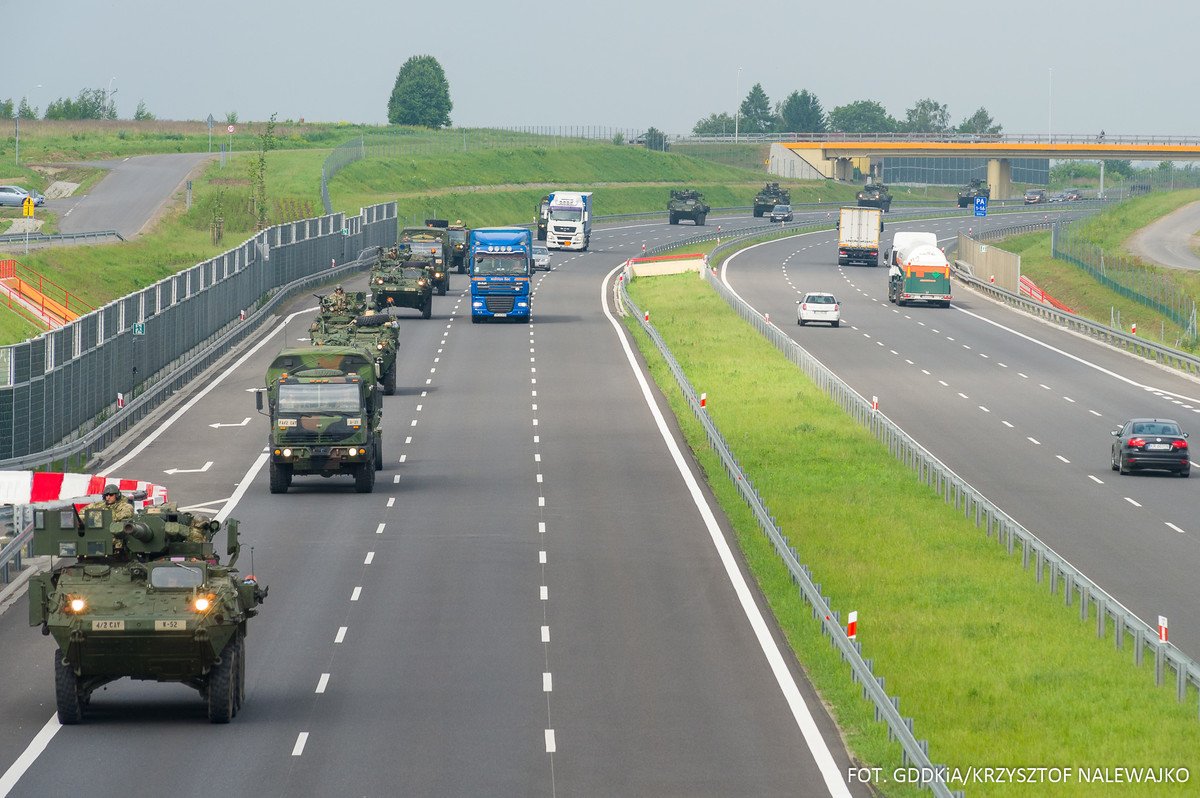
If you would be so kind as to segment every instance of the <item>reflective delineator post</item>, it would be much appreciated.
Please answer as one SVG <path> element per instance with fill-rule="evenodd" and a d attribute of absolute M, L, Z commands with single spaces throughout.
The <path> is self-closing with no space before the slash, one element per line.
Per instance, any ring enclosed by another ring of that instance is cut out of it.
<path fill-rule="evenodd" d="M 852 640 L 856 639 L 857 627 L 857 611 L 851 611 L 848 613 L 847 636 Z"/>
<path fill-rule="evenodd" d="M 641 248 L 642 254 L 645 255 L 646 251 L 646 244 L 642 242 Z"/>
<path fill-rule="evenodd" d="M 705 409 L 706 405 L 706 393 L 701 393 L 700 400 L 700 407 Z"/>
<path fill-rule="evenodd" d="M 238 320 L 244 321 L 246 317 L 246 314 L 244 309 L 240 311 L 240 319 Z"/>
<path fill-rule="evenodd" d="M 769 325 L 770 321 L 770 317 L 769 313 L 766 313 L 765 316 L 765 320 Z"/>
<path fill-rule="evenodd" d="M 1158 616 L 1158 628 L 1159 640 L 1164 643 L 1168 641 L 1168 619 L 1164 616 Z"/>
<path fill-rule="evenodd" d="M 1137 326 L 1136 322 L 1131 324 L 1131 334 L 1133 335 L 1137 335 Z"/>
<path fill-rule="evenodd" d="M 878 397 L 873 395 L 871 399 L 871 407 L 872 411 L 878 411 L 879 407 Z"/>
<path fill-rule="evenodd" d="M 648 309 L 644 314 L 644 320 L 645 322 L 649 322 L 650 315 Z"/>
<path fill-rule="evenodd" d="M 336 258 L 331 258 L 331 269 L 336 268 Z"/>
<path fill-rule="evenodd" d="M 124 394 L 118 391 L 116 401 L 117 409 L 122 409 L 125 404 Z"/>

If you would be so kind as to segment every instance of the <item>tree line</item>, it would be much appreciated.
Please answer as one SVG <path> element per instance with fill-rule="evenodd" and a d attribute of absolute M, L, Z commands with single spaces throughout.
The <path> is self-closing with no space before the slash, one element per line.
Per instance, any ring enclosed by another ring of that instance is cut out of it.
<path fill-rule="evenodd" d="M 953 127 L 947 105 L 930 98 L 921 99 L 906 111 L 903 119 L 894 118 L 881 103 L 873 100 L 859 100 L 825 111 L 818 97 L 806 89 L 792 92 L 783 100 L 772 104 L 760 83 L 755 83 L 740 104 L 736 118 L 725 112 L 711 114 L 695 123 L 692 133 L 698 136 L 733 135 L 736 130 L 739 134 L 752 135 L 779 133 L 827 133 L 832 132 L 878 134 L 891 133 L 935 133 L 1000 134 L 1003 127 L 982 107 Z"/>
<path fill-rule="evenodd" d="M 49 120 L 83 120 L 118 119 L 117 112 L 111 95 L 101 88 L 90 89 L 85 88 L 75 97 L 64 97 L 51 101 L 47 106 L 43 118 Z M 34 120 L 39 118 L 39 109 L 29 103 L 27 97 L 22 97 L 19 103 L 15 105 L 12 98 L 0 101 L 0 119 L 11 119 Z M 156 117 L 148 111 L 144 101 L 139 101 L 133 120 L 152 120 Z"/>

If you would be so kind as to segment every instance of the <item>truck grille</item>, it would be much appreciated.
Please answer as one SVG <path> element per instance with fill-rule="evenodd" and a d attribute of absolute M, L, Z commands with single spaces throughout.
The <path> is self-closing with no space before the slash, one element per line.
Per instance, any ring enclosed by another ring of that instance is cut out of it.
<path fill-rule="evenodd" d="M 576 231 L 574 227 L 565 227 L 556 225 L 551 228 L 553 232 L 561 234 L 574 235 Z"/>
<path fill-rule="evenodd" d="M 513 296 L 493 295 L 486 297 L 486 308 L 491 313 L 510 313 L 514 308 L 515 304 Z"/>

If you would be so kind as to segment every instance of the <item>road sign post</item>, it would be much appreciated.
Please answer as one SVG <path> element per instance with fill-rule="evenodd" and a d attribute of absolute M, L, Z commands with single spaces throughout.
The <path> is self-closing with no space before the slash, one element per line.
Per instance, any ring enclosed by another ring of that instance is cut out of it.
<path fill-rule="evenodd" d="M 976 196 L 974 199 L 974 217 L 986 217 L 988 208 L 988 197 L 980 196 Z"/>
<path fill-rule="evenodd" d="M 23 201 L 22 206 L 22 216 L 28 218 L 34 218 L 35 210 L 35 204 L 31 195 L 27 195 Z M 29 251 L 29 225 L 27 225 L 25 232 L 25 254 L 28 255 Z"/>

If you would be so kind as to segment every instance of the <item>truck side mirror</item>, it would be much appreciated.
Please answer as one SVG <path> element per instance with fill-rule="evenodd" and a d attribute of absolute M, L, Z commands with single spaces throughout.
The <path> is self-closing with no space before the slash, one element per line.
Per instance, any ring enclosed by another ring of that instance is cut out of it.
<path fill-rule="evenodd" d="M 261 390 L 256 390 L 255 393 L 256 408 L 258 412 L 263 413 L 263 399 Z"/>

